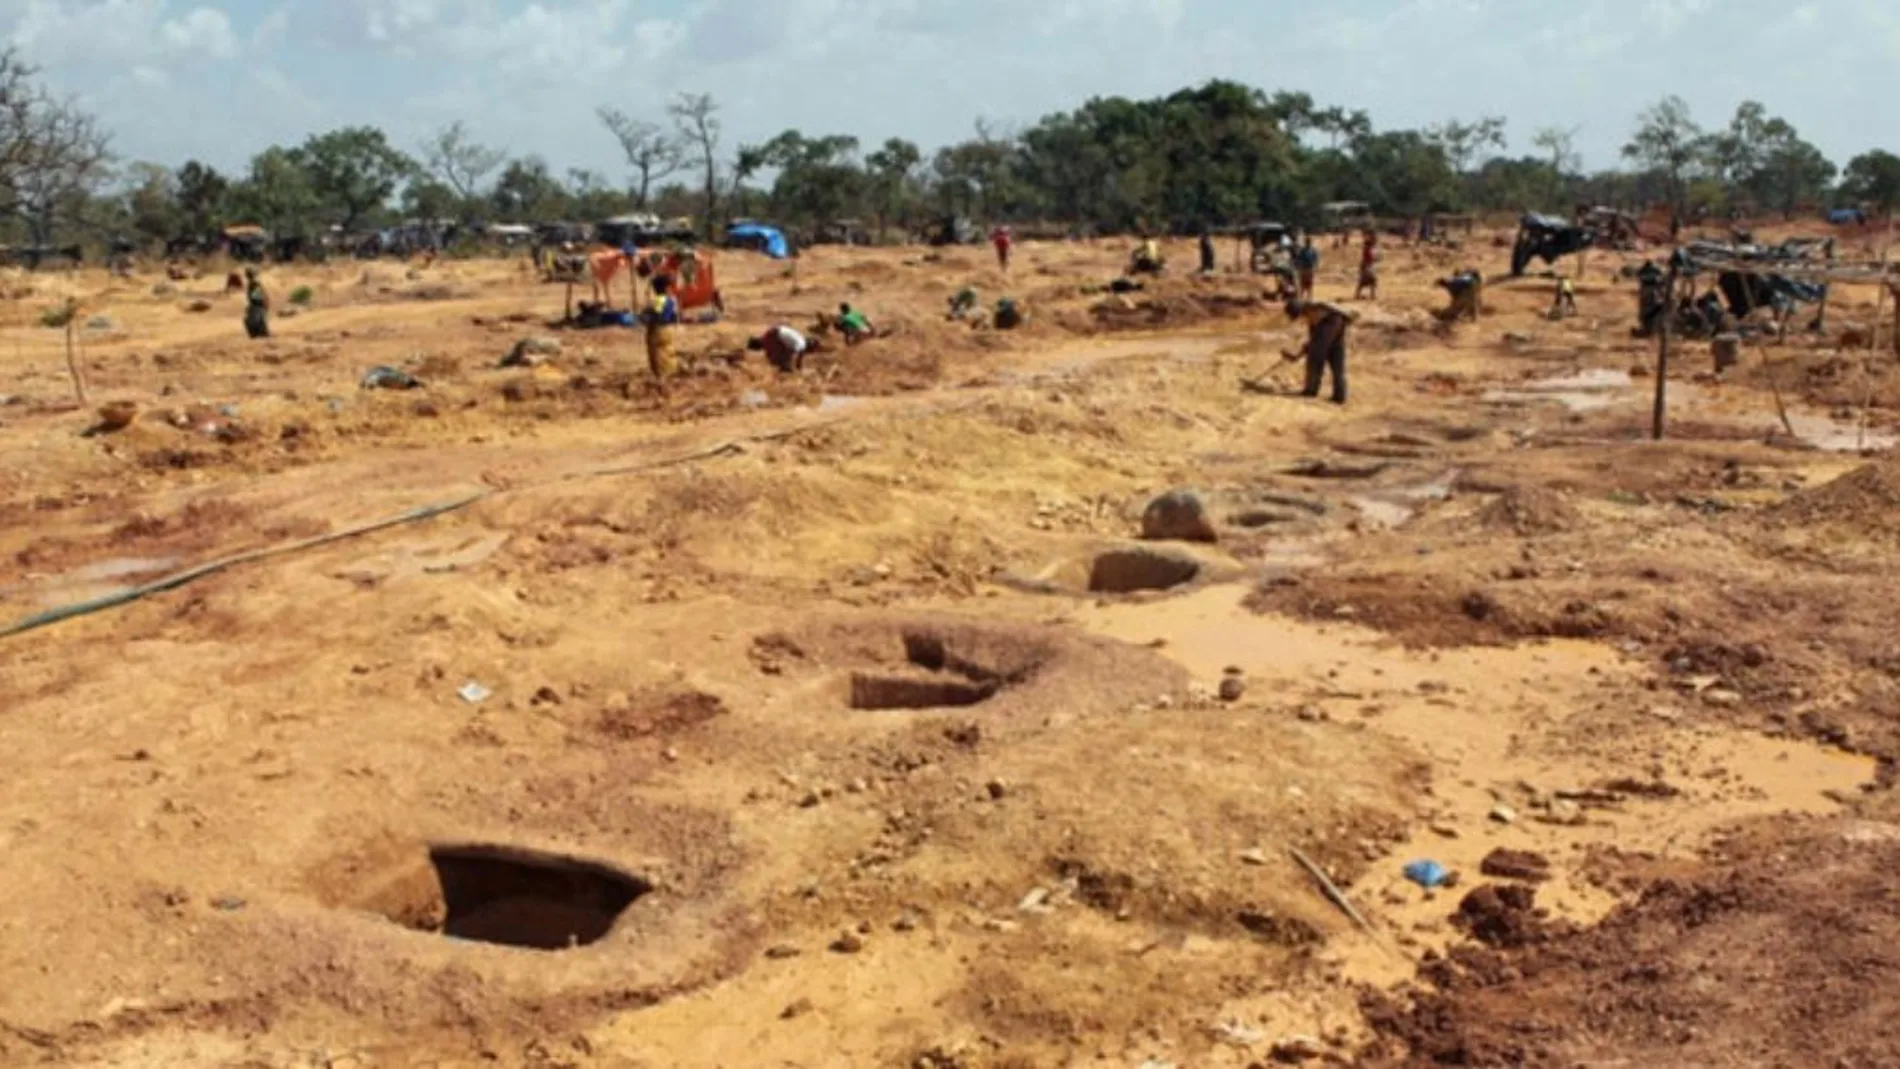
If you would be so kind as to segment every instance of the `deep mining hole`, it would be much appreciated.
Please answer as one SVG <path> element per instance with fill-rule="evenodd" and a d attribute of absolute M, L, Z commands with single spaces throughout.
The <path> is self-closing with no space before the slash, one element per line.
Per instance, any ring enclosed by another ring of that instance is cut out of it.
<path fill-rule="evenodd" d="M 629 906 L 654 888 L 647 881 L 599 863 L 505 846 L 482 845 L 439 845 L 430 847 L 427 856 L 436 881 L 429 893 L 440 898 L 423 906 L 411 902 L 390 917 L 411 928 L 443 934 L 453 939 L 546 951 L 565 950 L 594 943 L 606 935 Z"/>

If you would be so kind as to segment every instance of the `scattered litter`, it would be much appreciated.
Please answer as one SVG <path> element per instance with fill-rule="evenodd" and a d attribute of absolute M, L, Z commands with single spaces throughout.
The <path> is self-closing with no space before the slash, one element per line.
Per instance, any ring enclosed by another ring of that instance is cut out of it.
<path fill-rule="evenodd" d="M 1247 864 L 1257 866 L 1266 866 L 1269 860 L 1265 852 L 1257 847 L 1242 852 L 1239 856 L 1240 860 Z"/>
<path fill-rule="evenodd" d="M 1432 889 L 1444 886 L 1449 882 L 1450 873 L 1443 865 L 1433 860 L 1423 859 L 1406 864 L 1402 870 L 1405 878 L 1426 889 Z"/>
<path fill-rule="evenodd" d="M 457 694 L 466 702 L 470 704 L 481 704 L 491 697 L 493 692 L 479 683 L 471 680 L 458 689 Z"/>
<path fill-rule="evenodd" d="M 1038 887 L 1027 893 L 1019 903 L 1018 912 L 1039 914 L 1052 912 L 1052 908 L 1049 903 L 1050 893 L 1047 889 Z"/>
<path fill-rule="evenodd" d="M 394 389 L 405 390 L 418 388 L 423 384 L 412 375 L 402 370 L 386 366 L 378 366 L 370 369 L 360 381 L 360 389 Z"/>
<path fill-rule="evenodd" d="M 1209 1030 L 1219 1039 L 1235 1046 L 1248 1047 L 1256 1046 L 1264 1040 L 1264 1033 L 1256 1029 L 1242 1025 L 1237 1022 L 1219 1022 Z"/>
<path fill-rule="evenodd" d="M 214 909 L 224 912 L 230 912 L 241 910 L 247 904 L 243 898 L 230 895 L 226 895 L 213 899 L 211 904 Z"/>
<path fill-rule="evenodd" d="M 754 389 L 743 391 L 739 396 L 738 403 L 742 406 L 748 408 L 757 408 L 766 405 L 769 401 L 769 396 L 762 391 Z"/>
<path fill-rule="evenodd" d="M 1518 816 L 1516 810 L 1509 806 L 1501 804 L 1493 807 L 1489 814 L 1490 819 L 1494 822 L 1507 825 L 1515 823 Z"/>

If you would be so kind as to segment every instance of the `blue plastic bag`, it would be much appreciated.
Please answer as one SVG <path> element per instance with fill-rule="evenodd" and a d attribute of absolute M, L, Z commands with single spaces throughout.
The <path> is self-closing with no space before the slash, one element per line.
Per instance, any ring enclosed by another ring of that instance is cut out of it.
<path fill-rule="evenodd" d="M 1440 863 L 1430 860 L 1417 860 L 1406 865 L 1403 870 L 1404 877 L 1425 889 L 1433 889 L 1445 885 L 1449 878 L 1449 871 Z"/>

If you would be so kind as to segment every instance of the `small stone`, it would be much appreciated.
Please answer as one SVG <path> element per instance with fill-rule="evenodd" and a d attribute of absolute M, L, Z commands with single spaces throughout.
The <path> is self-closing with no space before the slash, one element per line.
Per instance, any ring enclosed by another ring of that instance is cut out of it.
<path fill-rule="evenodd" d="M 780 1020 L 790 1020 L 812 1013 L 815 1007 L 809 998 L 800 998 L 784 1008 L 780 1014 Z"/>
<path fill-rule="evenodd" d="M 1229 703 L 1237 701 L 1245 695 L 1246 685 L 1243 679 L 1237 676 L 1226 676 L 1220 683 L 1218 693 L 1221 700 Z"/>
<path fill-rule="evenodd" d="M 1549 807 L 1545 819 L 1548 823 L 1564 826 L 1579 826 L 1585 823 L 1586 819 L 1581 806 L 1573 801 L 1559 799 L 1552 802 Z"/>
<path fill-rule="evenodd" d="M 1265 852 L 1258 848 L 1251 848 L 1240 853 L 1238 858 L 1245 864 L 1256 866 L 1264 866 L 1269 864 L 1269 859 Z"/>
<path fill-rule="evenodd" d="M 814 790 L 807 792 L 799 801 L 800 808 L 814 808 L 820 805 L 822 801 L 822 797 L 818 791 Z"/>
<path fill-rule="evenodd" d="M 1460 838 L 1461 834 L 1457 828 L 1447 823 L 1440 822 L 1431 824 L 1429 828 L 1433 833 L 1445 839 L 1454 840 Z"/>
<path fill-rule="evenodd" d="M 214 909 L 225 912 L 230 912 L 243 909 L 247 902 L 241 897 L 227 895 L 215 898 L 211 901 L 211 905 Z"/>
<path fill-rule="evenodd" d="M 835 953 L 844 954 L 856 954 L 863 950 L 865 944 L 863 938 L 855 931 L 846 931 L 830 944 L 829 949 Z"/>
<path fill-rule="evenodd" d="M 1735 691 L 1723 688 L 1712 688 L 1703 692 L 1702 697 L 1703 702 L 1709 706 L 1723 708 L 1732 708 L 1740 705 L 1742 701 L 1742 695 Z"/>
<path fill-rule="evenodd" d="M 998 779 L 989 781 L 985 788 L 990 800 L 1001 800 L 1008 794 L 1008 786 L 1004 781 Z"/>
<path fill-rule="evenodd" d="M 920 919 L 914 912 L 906 911 L 893 922 L 892 929 L 897 932 L 904 933 L 915 931 L 920 923 Z"/>
<path fill-rule="evenodd" d="M 1270 1053 L 1275 1060 L 1285 1064 L 1298 1064 L 1327 1057 L 1328 1049 L 1321 1039 L 1305 1035 L 1296 1035 L 1275 1043 Z"/>
<path fill-rule="evenodd" d="M 1516 810 L 1509 806 L 1501 804 L 1493 807 L 1489 814 L 1489 818 L 1494 822 L 1507 825 L 1515 823 L 1518 818 Z"/>
<path fill-rule="evenodd" d="M 679 751 L 675 747 L 669 746 L 663 750 L 662 755 L 663 759 L 670 763 L 677 762 L 680 757 Z"/>
<path fill-rule="evenodd" d="M 784 960 L 800 956 L 802 952 L 799 948 L 786 944 L 777 944 L 766 949 L 764 953 L 768 959 L 777 960 Z"/>
<path fill-rule="evenodd" d="M 846 788 L 849 793 L 854 794 L 861 794 L 866 792 L 869 788 L 867 781 L 861 778 L 852 780 L 848 783 Z"/>

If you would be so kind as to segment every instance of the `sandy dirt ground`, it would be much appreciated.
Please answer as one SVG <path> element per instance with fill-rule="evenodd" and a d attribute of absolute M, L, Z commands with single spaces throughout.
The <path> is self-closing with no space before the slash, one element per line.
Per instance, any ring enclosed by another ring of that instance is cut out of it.
<path fill-rule="evenodd" d="M 1655 344 L 1630 338 L 1636 288 L 1594 254 L 1572 319 L 1548 320 L 1549 278 L 1494 282 L 1480 321 L 1441 328 L 1435 279 L 1466 263 L 1493 270 L 1508 254 L 1490 234 L 1460 249 L 1392 247 L 1379 300 L 1355 303 L 1349 405 L 1297 397 L 1296 334 L 1261 282 L 1232 267 L 1110 294 L 1128 243 L 1028 244 L 1006 277 L 982 249 L 813 249 L 795 268 L 740 254 L 719 260 L 731 317 L 681 331 L 692 372 L 662 390 L 649 380 L 637 330 L 556 330 L 564 293 L 515 263 L 340 264 L 267 270 L 280 313 L 272 340 L 247 342 L 222 276 L 8 275 L 0 284 L 0 626 L 258 550 L 186 583 L 0 639 L 0 1065 L 310 1067 L 1247 1067 L 1273 1064 L 1875 1066 L 1899 1061 L 1900 815 L 1889 786 L 1900 747 L 1900 609 L 1892 595 L 1900 468 L 1883 457 L 1900 415 L 1893 360 L 1855 347 L 1879 313 L 1874 292 L 1837 291 L 1824 333 L 1800 333 L 1717 376 L 1706 343 L 1681 343 L 1670 371 L 1671 440 L 1648 440 Z M 743 340 L 775 320 L 802 326 L 849 300 L 885 335 L 779 376 Z M 1181 487 L 1200 495 L 1213 540 L 1142 541 L 1149 500 Z M 1025 302 L 1031 322 L 1011 332 L 946 319 L 946 299 L 963 285 Z M 39 318 L 71 296 L 87 402 L 75 402 L 63 333 Z M 1352 252 L 1328 248 L 1321 297 L 1350 293 Z M 553 338 L 538 367 L 498 367 L 521 339 Z M 414 391 L 359 388 L 378 364 L 418 376 Z M 1420 860 L 1445 870 L 1430 889 L 1405 875 Z M 125 427 L 98 425 L 114 402 L 136 411 Z"/>

